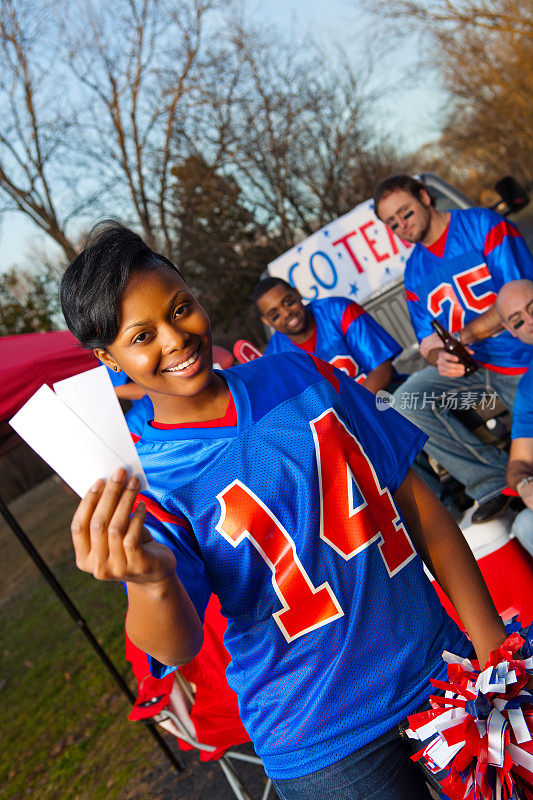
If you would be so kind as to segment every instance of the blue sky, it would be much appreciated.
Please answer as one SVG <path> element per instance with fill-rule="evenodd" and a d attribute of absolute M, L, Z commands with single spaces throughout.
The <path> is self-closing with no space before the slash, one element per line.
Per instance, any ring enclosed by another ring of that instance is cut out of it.
<path fill-rule="evenodd" d="M 375 105 L 375 121 L 380 130 L 403 149 L 410 150 L 437 138 L 445 99 L 434 74 L 420 70 L 414 79 L 412 73 L 416 67 L 418 40 L 413 37 L 395 37 L 393 33 L 379 39 L 375 21 L 361 13 L 356 0 L 265 0 L 261 3 L 251 0 L 242 0 L 242 5 L 250 17 L 288 29 L 295 26 L 314 38 L 338 41 L 356 62 L 361 56 L 360 42 L 367 40 L 368 25 L 372 30 L 373 41 L 378 41 L 379 52 L 373 77 L 374 87 L 379 88 L 396 84 L 397 88 Z M 61 252 L 51 239 L 20 214 L 10 213 L 3 216 L 0 226 L 0 272 L 13 265 L 29 267 L 36 251 L 45 253 L 53 260 L 61 256 Z"/>

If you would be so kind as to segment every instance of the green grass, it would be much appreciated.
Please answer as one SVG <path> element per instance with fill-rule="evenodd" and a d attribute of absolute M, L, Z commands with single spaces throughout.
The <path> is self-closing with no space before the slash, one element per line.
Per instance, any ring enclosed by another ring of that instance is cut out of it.
<path fill-rule="evenodd" d="M 49 586 L 38 573 L 25 579 L 2 605 L 0 619 L 0 697 L 2 701 L 2 746 L 0 750 L 0 797 L 12 800 L 22 798 L 94 800 L 112 800 L 135 784 L 141 774 L 153 767 L 158 755 L 150 736 L 142 727 L 128 722 L 129 704 L 85 638 Z M 123 629 L 125 599 L 122 587 L 116 584 L 101 584 L 74 568 L 70 552 L 54 565 L 54 573 L 62 584 L 95 635 L 122 674 L 130 681 L 131 671 L 124 658 Z"/>
<path fill-rule="evenodd" d="M 196 752 L 178 754 L 186 769 L 178 774 L 142 724 L 127 721 L 131 705 L 41 574 L 0 516 L 0 546 L 2 574 L 0 585 L 0 800 L 168 800 L 235 800 L 217 764 L 201 764 Z M 133 674 L 124 657 L 123 625 L 126 603 L 123 587 L 116 583 L 101 583 L 75 568 L 68 526 L 77 502 L 51 477 L 11 503 L 9 507 L 122 675 L 134 690 Z M 260 797 L 263 777 L 255 766 L 242 765 L 252 796 Z M 173 752 L 178 752 L 174 737 L 164 734 Z"/>

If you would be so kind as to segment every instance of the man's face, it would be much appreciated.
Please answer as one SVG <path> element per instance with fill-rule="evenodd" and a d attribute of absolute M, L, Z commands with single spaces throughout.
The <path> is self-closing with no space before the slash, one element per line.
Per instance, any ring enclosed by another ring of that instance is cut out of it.
<path fill-rule="evenodd" d="M 432 209 L 430 197 L 425 191 L 421 192 L 420 200 L 404 190 L 396 189 L 381 199 L 376 210 L 381 220 L 402 239 L 412 243 L 416 243 L 424 240 L 430 227 Z"/>
<path fill-rule="evenodd" d="M 279 332 L 285 334 L 290 337 L 304 333 L 308 326 L 308 316 L 305 308 L 297 291 L 278 284 L 262 295 L 257 302 L 257 306 L 264 322 Z"/>
<path fill-rule="evenodd" d="M 498 309 L 504 326 L 511 334 L 519 339 L 526 344 L 533 345 L 533 286 L 528 283 L 524 284 L 518 284 L 515 288 L 508 287 L 508 291 L 503 295 L 501 300 L 498 304 Z"/>

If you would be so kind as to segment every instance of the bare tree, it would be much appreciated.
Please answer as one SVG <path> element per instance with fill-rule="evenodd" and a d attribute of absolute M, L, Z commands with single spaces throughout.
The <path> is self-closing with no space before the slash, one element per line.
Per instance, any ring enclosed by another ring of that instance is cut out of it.
<path fill-rule="evenodd" d="M 436 25 L 441 31 L 444 27 L 450 32 L 455 32 L 466 27 L 524 36 L 533 38 L 533 13 L 530 5 L 526 2 L 521 3 L 514 0 L 434 0 L 429 4 L 420 0 L 395 0 L 387 5 L 388 15 L 404 20 L 413 19 L 428 25 Z"/>
<path fill-rule="evenodd" d="M 187 180 L 196 192 L 215 192 L 200 208 L 225 207 L 225 221 L 232 219 L 226 207 L 238 198 L 239 229 L 244 237 L 254 231 L 245 248 L 255 276 L 268 252 L 287 248 L 368 196 L 378 179 L 398 165 L 395 153 L 376 139 L 371 126 L 371 97 L 367 88 L 372 65 L 355 69 L 344 55 L 336 59 L 311 42 L 278 32 L 269 37 L 238 22 L 225 23 L 219 10 L 227 0 L 116 0 L 112 4 L 96 0 L 60 0 L 54 4 L 29 0 L 5 0 L 0 13 L 0 107 L 4 114 L 0 140 L 0 191 L 6 205 L 27 215 L 60 244 L 69 260 L 76 253 L 79 232 L 100 216 L 119 216 L 140 231 L 149 244 L 180 262 L 183 256 L 183 243 L 198 233 L 179 196 L 179 184 L 196 157 L 206 165 L 197 182 Z M 236 271 L 243 269 L 237 242 L 232 252 Z M 209 229 L 220 233 L 221 227 L 213 217 Z M 229 193 L 224 206 L 221 191 Z"/>
<path fill-rule="evenodd" d="M 80 118 L 84 128 L 86 152 L 98 169 L 98 179 L 112 186 L 113 205 L 123 207 L 123 214 L 139 227 L 148 243 L 172 255 L 174 248 L 170 198 L 172 167 L 187 154 L 191 146 L 191 134 L 198 107 L 205 103 L 203 73 L 210 60 L 204 28 L 205 19 L 213 4 L 210 0 L 117 0 L 112 4 L 80 3 L 78 21 L 71 36 L 72 43 L 70 65 L 76 78 L 87 93 L 86 111 Z"/>
<path fill-rule="evenodd" d="M 232 130 L 229 149 L 232 157 L 232 165 L 245 197 L 258 215 L 280 238 L 285 249 L 351 208 L 359 201 L 368 197 L 377 180 L 397 162 L 391 149 L 378 146 L 370 124 L 371 97 L 367 89 L 372 64 L 354 68 L 346 57 L 337 58 L 322 51 L 318 45 L 276 31 L 269 34 L 234 24 L 232 34 L 235 57 L 239 64 L 239 82 L 234 92 L 229 125 Z"/>
<path fill-rule="evenodd" d="M 464 165 L 468 163 L 490 179 L 510 172 L 528 185 L 533 185 L 533 146 L 530 134 L 533 124 L 533 40 L 522 32 L 527 28 L 527 17 L 523 14 L 523 24 L 518 24 L 516 31 L 507 26 L 489 31 L 476 24 L 457 33 L 441 32 L 439 39 L 442 49 L 441 71 L 447 88 L 455 101 L 443 132 L 441 144 L 444 153 L 460 155 L 459 161 Z M 522 13 L 517 3 L 516 14 Z"/>
<path fill-rule="evenodd" d="M 66 155 L 62 143 L 68 127 L 60 93 L 61 73 L 57 71 L 57 27 L 43 4 L 39 7 L 24 0 L 6 0 L 0 6 L 0 113 L 2 120 L 0 131 L 0 192 L 3 202 L 3 208 L 22 212 L 61 246 L 68 260 L 75 255 L 75 246 L 67 231 L 68 221 L 81 210 L 73 176 L 67 186 L 61 175 L 61 161 Z"/>
<path fill-rule="evenodd" d="M 431 4 L 418 0 L 394 0 L 386 3 L 377 1 L 373 6 L 375 13 L 380 14 L 386 9 L 388 16 L 400 31 L 416 29 L 429 47 L 429 64 L 439 71 L 452 100 L 437 151 L 432 147 L 433 160 L 443 166 L 451 174 L 462 176 L 464 186 L 490 182 L 503 173 L 512 173 L 527 184 L 533 184 L 533 148 L 530 135 L 533 119 L 531 100 L 533 89 L 533 5 L 529 2 L 516 2 L 512 0 L 434 0 Z M 427 61 L 419 69 L 429 69 Z"/>
<path fill-rule="evenodd" d="M 0 189 L 5 208 L 24 213 L 61 245 L 68 260 L 76 254 L 76 234 L 97 216 L 115 214 L 130 220 L 151 244 L 172 255 L 172 227 L 169 223 L 171 168 L 195 146 L 200 119 L 206 120 L 207 84 L 204 73 L 216 74 L 209 48 L 210 36 L 204 31 L 205 19 L 217 0 L 117 0 L 112 5 L 99 2 L 36 3 L 29 0 L 5 0 L 0 9 L 0 109 L 3 117 L 0 133 Z"/>

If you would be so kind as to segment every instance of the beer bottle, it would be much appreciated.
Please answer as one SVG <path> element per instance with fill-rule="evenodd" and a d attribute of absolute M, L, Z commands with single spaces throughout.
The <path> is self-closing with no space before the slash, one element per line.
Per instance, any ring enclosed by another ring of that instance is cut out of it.
<path fill-rule="evenodd" d="M 456 356 L 461 364 L 465 366 L 465 376 L 470 375 L 480 367 L 459 340 L 454 337 L 436 320 L 432 320 L 431 324 L 434 329 L 442 341 L 446 351 Z"/>

